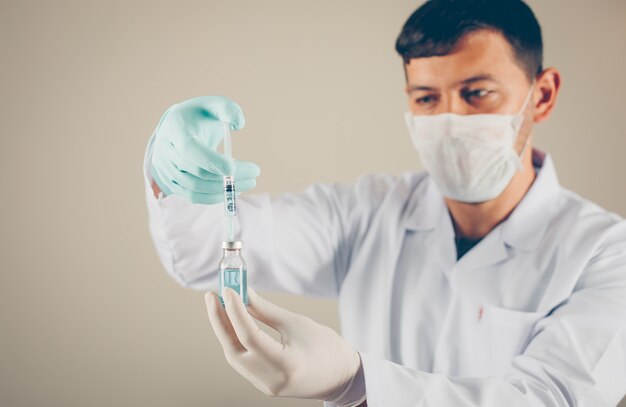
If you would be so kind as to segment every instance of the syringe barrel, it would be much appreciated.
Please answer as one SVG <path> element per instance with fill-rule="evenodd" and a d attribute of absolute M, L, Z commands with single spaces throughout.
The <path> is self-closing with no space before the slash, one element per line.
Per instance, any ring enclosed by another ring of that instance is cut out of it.
<path fill-rule="evenodd" d="M 234 176 L 224 176 L 224 203 L 225 213 L 227 217 L 232 217 L 236 216 L 236 193 L 235 189 Z"/>

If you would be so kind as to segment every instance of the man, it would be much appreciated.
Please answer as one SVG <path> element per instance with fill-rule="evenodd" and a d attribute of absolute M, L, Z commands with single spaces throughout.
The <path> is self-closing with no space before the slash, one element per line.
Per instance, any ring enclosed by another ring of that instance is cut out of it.
<path fill-rule="evenodd" d="M 324 400 L 328 406 L 436 406 L 615 406 L 626 392 L 626 222 L 559 186 L 551 158 L 531 147 L 533 126 L 551 116 L 560 87 L 559 71 L 542 67 L 542 33 L 533 13 L 521 0 L 430 0 L 407 20 L 395 46 L 404 61 L 410 112 L 406 116 L 408 130 L 427 172 L 398 175 L 366 175 L 352 185 L 315 185 L 299 194 L 245 195 L 238 200 L 241 237 L 249 246 L 244 250 L 251 269 L 251 286 L 303 294 L 339 298 L 343 338 L 328 328 L 262 299 L 251 288 L 247 309 L 233 290 L 224 290 L 225 309 L 214 293 L 206 293 L 210 321 L 231 365 L 265 394 Z M 250 162 L 231 161 L 215 151 L 225 133 L 222 121 L 239 130 L 244 124 L 242 112 L 234 102 L 221 97 L 201 97 L 175 105 L 165 113 L 149 144 L 145 163 L 151 231 L 160 257 L 168 273 L 184 286 L 203 290 L 216 288 L 220 241 L 224 235 L 222 206 L 222 180 L 223 175 L 234 174 L 240 191 L 252 189 L 260 169 Z M 254 318 L 281 332 L 280 343 L 257 328 Z"/>

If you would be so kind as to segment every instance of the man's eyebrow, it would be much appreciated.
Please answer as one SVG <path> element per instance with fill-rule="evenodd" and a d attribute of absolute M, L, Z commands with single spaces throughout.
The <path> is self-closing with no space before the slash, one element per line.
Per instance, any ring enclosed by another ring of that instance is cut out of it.
<path fill-rule="evenodd" d="M 432 87 L 419 85 L 410 85 L 409 84 L 408 89 L 410 92 L 417 91 L 434 91 L 438 89 Z"/>
<path fill-rule="evenodd" d="M 489 74 L 481 74 L 463 80 L 458 83 L 458 84 L 465 85 L 471 84 L 476 82 L 485 81 L 494 81 L 492 82 L 500 83 L 493 75 Z"/>
<path fill-rule="evenodd" d="M 457 82 L 457 86 L 460 85 L 467 85 L 483 81 L 490 81 L 500 83 L 500 81 L 490 74 L 480 74 L 475 76 L 470 77 Z M 408 92 L 419 91 L 435 91 L 439 89 L 429 86 L 413 84 L 408 86 Z"/>

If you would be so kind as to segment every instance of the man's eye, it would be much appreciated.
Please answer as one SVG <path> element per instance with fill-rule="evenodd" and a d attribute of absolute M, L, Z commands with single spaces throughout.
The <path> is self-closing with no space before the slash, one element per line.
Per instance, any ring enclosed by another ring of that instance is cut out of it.
<path fill-rule="evenodd" d="M 434 103 L 436 101 L 436 97 L 432 95 L 428 95 L 428 96 L 421 97 L 416 99 L 415 102 L 416 103 L 420 105 L 426 105 Z"/>
<path fill-rule="evenodd" d="M 491 92 L 485 89 L 478 89 L 474 90 L 468 91 L 464 93 L 464 98 L 467 100 L 477 99 L 481 99 L 485 97 L 489 94 L 491 93 Z"/>

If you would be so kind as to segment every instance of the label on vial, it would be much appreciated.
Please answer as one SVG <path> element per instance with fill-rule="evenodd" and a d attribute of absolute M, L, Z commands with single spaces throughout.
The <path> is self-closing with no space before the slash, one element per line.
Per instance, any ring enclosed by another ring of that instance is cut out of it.
<path fill-rule="evenodd" d="M 243 300 L 244 304 L 248 304 L 247 291 L 247 271 L 244 269 L 234 268 L 230 269 L 228 268 L 220 271 L 219 282 L 219 290 L 221 295 L 222 288 L 228 287 L 232 289 L 240 295 Z M 224 304 L 223 300 L 220 294 L 220 301 L 222 305 Z"/>
<path fill-rule="evenodd" d="M 236 206 L 235 193 L 234 176 L 225 176 L 224 179 L 224 195 L 225 203 L 224 201 L 225 212 L 227 216 L 236 216 Z"/>

